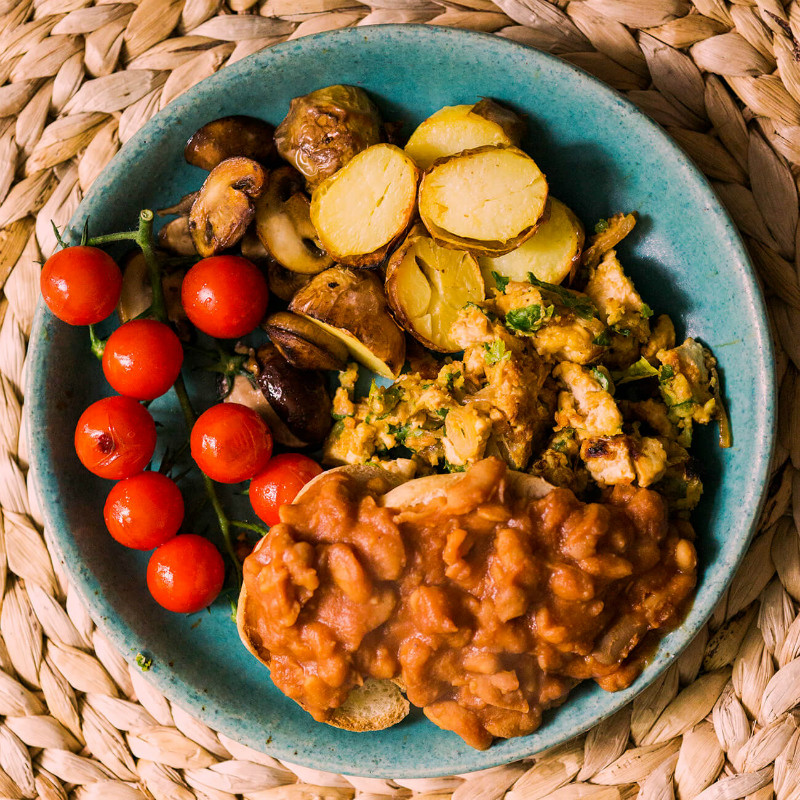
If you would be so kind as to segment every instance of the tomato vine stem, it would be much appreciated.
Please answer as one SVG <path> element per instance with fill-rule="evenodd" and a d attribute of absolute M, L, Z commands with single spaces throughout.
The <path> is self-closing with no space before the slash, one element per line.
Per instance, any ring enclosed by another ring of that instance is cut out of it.
<path fill-rule="evenodd" d="M 122 241 L 132 241 L 141 249 L 147 266 L 149 280 L 152 291 L 151 313 L 161 322 L 168 323 L 168 317 L 161 279 L 161 269 L 157 255 L 153 232 L 154 218 L 153 210 L 144 209 L 140 212 L 138 229 L 134 231 L 108 234 L 91 238 L 88 243 L 93 246 Z M 208 476 L 202 473 L 205 492 L 214 510 L 224 542 L 226 552 L 233 563 L 236 577 L 237 589 L 242 585 L 242 566 L 236 553 L 232 538 L 232 524 L 224 510 L 214 483 Z M 183 377 L 179 374 L 173 387 L 183 414 L 188 433 L 190 434 L 197 417 L 188 394 Z"/>

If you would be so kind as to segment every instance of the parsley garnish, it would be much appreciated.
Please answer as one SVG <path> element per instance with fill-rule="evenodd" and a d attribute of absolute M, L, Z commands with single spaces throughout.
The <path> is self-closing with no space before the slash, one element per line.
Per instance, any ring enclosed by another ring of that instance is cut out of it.
<path fill-rule="evenodd" d="M 510 281 L 510 278 L 504 276 L 493 270 L 491 273 L 495 281 L 496 286 L 498 290 L 504 293 L 507 286 Z"/>
<path fill-rule="evenodd" d="M 653 311 L 647 303 L 643 303 L 640 312 L 640 314 L 643 319 L 647 319 L 653 316 Z"/>
<path fill-rule="evenodd" d="M 532 285 L 550 292 L 556 295 L 562 305 L 573 310 L 577 316 L 586 319 L 595 318 L 599 318 L 599 314 L 591 301 L 588 297 L 582 296 L 562 287 L 542 281 L 536 278 L 530 271 L 527 278 Z"/>
<path fill-rule="evenodd" d="M 487 364 L 494 365 L 501 361 L 509 358 L 511 353 L 506 350 L 504 342 L 501 340 L 496 340 L 490 344 L 486 343 L 483 345 L 485 352 L 484 357 Z"/>
<path fill-rule="evenodd" d="M 668 365 L 662 365 L 659 372 L 659 382 L 664 383 L 668 381 L 674 377 L 674 370 L 672 366 Z"/>
<path fill-rule="evenodd" d="M 475 308 L 492 322 L 497 321 L 498 318 L 496 314 L 484 308 L 475 302 L 469 301 L 464 306 L 464 308 L 474 307 Z"/>
<path fill-rule="evenodd" d="M 610 393 L 611 391 L 611 382 L 605 372 L 597 367 L 593 367 L 590 372 L 594 378 L 600 385 L 604 391 Z"/>
<path fill-rule="evenodd" d="M 405 443 L 406 438 L 411 432 L 411 424 L 407 423 L 400 425 L 395 425 L 391 423 L 387 425 L 387 433 L 394 436 L 401 444 Z"/>
<path fill-rule="evenodd" d="M 617 380 L 617 384 L 622 384 L 642 379 L 656 376 L 659 374 L 657 369 L 650 364 L 645 357 L 641 358 L 622 372 Z"/>
<path fill-rule="evenodd" d="M 608 330 L 605 330 L 593 339 L 593 344 L 600 346 L 606 346 L 606 347 L 611 345 L 611 339 Z"/>
<path fill-rule="evenodd" d="M 609 223 L 607 219 L 601 219 L 594 225 L 594 230 L 596 234 L 599 234 L 606 231 L 609 227 Z"/>
<path fill-rule="evenodd" d="M 448 414 L 450 409 L 446 408 L 440 408 L 435 410 L 435 412 L 440 418 L 444 419 L 446 418 Z"/>
<path fill-rule="evenodd" d="M 545 305 L 544 310 L 540 304 L 534 304 L 524 307 L 510 310 L 505 316 L 505 323 L 508 328 L 512 330 L 526 333 L 538 331 L 553 315 L 556 308 L 552 305 Z"/>
<path fill-rule="evenodd" d="M 444 462 L 444 467 L 449 473 L 460 472 L 466 472 L 466 465 L 456 465 L 452 464 L 446 460 Z"/>
<path fill-rule="evenodd" d="M 146 656 L 140 652 L 135 656 L 135 661 L 138 667 L 144 672 L 149 671 L 151 668 L 153 663 L 152 658 Z"/>

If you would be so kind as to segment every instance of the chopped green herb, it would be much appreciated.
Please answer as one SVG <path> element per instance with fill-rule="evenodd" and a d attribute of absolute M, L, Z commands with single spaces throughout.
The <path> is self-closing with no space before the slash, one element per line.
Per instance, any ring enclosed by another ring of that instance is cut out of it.
<path fill-rule="evenodd" d="M 566 449 L 568 442 L 574 438 L 575 432 L 573 428 L 567 427 L 558 432 L 559 438 L 554 440 L 551 445 L 551 448 L 557 452 L 562 452 Z"/>
<path fill-rule="evenodd" d="M 497 315 L 490 311 L 484 308 L 478 304 L 472 301 L 468 301 L 464 306 L 464 308 L 474 307 L 475 308 L 492 322 L 496 322 L 498 318 Z"/>
<path fill-rule="evenodd" d="M 643 303 L 640 312 L 640 314 L 643 319 L 647 319 L 653 316 L 653 311 L 647 303 Z"/>
<path fill-rule="evenodd" d="M 611 345 L 611 339 L 608 330 L 605 330 L 593 339 L 593 344 L 606 347 Z"/>
<path fill-rule="evenodd" d="M 405 443 L 406 438 L 411 432 L 411 424 L 407 423 L 400 425 L 395 425 L 391 423 L 387 425 L 387 434 L 394 435 L 398 442 Z"/>
<path fill-rule="evenodd" d="M 446 373 L 445 382 L 445 388 L 450 391 L 454 388 L 454 381 L 461 377 L 461 370 L 454 370 Z"/>
<path fill-rule="evenodd" d="M 585 319 L 599 318 L 599 315 L 594 305 L 588 297 L 580 295 L 566 288 L 539 280 L 534 276 L 532 272 L 528 272 L 528 279 L 530 283 L 538 288 L 546 290 L 557 296 L 560 303 L 567 308 L 572 309 L 578 317 Z"/>
<path fill-rule="evenodd" d="M 435 410 L 435 412 L 440 418 L 444 419 L 446 418 L 448 414 L 450 409 L 446 408 L 440 408 Z"/>
<path fill-rule="evenodd" d="M 235 623 L 237 620 L 237 603 L 233 598 L 229 598 L 229 601 L 231 609 L 231 613 L 230 615 L 231 621 Z"/>
<path fill-rule="evenodd" d="M 483 346 L 485 350 L 484 358 L 487 364 L 494 365 L 501 361 L 509 358 L 511 354 L 506 349 L 504 342 L 501 340 L 496 340 L 490 344 L 486 343 Z"/>
<path fill-rule="evenodd" d="M 609 224 L 607 219 L 601 219 L 594 225 L 594 233 L 599 234 L 605 231 L 609 228 Z"/>
<path fill-rule="evenodd" d="M 612 325 L 612 330 L 616 333 L 622 336 L 626 337 L 630 336 L 631 332 L 630 328 L 618 328 Z"/>
<path fill-rule="evenodd" d="M 466 472 L 466 465 L 455 465 L 450 463 L 449 461 L 445 460 L 444 463 L 444 467 L 449 473 L 462 472 Z"/>
<path fill-rule="evenodd" d="M 673 367 L 669 365 L 662 365 L 659 372 L 659 382 L 663 383 L 673 378 L 675 373 Z"/>
<path fill-rule="evenodd" d="M 343 420 L 339 420 L 333 423 L 330 435 L 335 437 L 341 435 L 344 429 L 344 424 Z"/>
<path fill-rule="evenodd" d="M 593 367 L 590 371 L 595 380 L 599 383 L 603 390 L 610 393 L 612 390 L 612 386 L 611 381 L 606 373 L 601 369 L 597 367 Z"/>
<path fill-rule="evenodd" d="M 552 305 L 546 305 L 543 310 L 542 305 L 536 304 L 511 310 L 505 314 L 505 323 L 507 327 L 513 331 L 528 333 L 538 331 L 553 315 L 556 308 Z"/>
<path fill-rule="evenodd" d="M 149 671 L 152 666 L 152 658 L 146 656 L 140 652 L 135 656 L 135 661 L 138 667 L 144 672 Z"/>
<path fill-rule="evenodd" d="M 697 404 L 693 399 L 690 399 L 676 404 L 670 405 L 670 411 L 678 413 L 678 416 L 691 416 L 691 413 Z M 684 414 L 687 410 L 690 414 Z"/>
<path fill-rule="evenodd" d="M 495 271 L 492 271 L 491 274 L 495 281 L 497 289 L 501 292 L 505 292 L 507 286 L 510 281 L 510 278 L 504 276 Z"/>
<path fill-rule="evenodd" d="M 332 413 L 332 418 L 337 421 L 343 420 L 347 415 L 337 414 L 339 413 L 333 412 Z"/>
<path fill-rule="evenodd" d="M 639 360 L 630 366 L 620 374 L 616 381 L 618 385 L 659 375 L 658 370 L 651 365 L 644 356 L 639 359 Z"/>

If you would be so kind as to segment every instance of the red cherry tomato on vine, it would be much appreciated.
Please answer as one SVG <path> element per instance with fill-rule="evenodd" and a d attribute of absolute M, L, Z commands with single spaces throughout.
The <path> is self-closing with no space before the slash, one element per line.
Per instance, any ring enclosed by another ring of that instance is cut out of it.
<path fill-rule="evenodd" d="M 267 464 L 272 452 L 272 438 L 269 428 L 259 415 L 247 406 L 235 403 L 220 403 L 210 408 L 197 419 L 190 436 L 190 446 L 192 456 L 202 471 L 214 480 L 223 483 L 236 483 L 251 478 Z"/>
<path fill-rule="evenodd" d="M 251 261 L 239 256 L 213 256 L 202 260 L 189 269 L 183 280 L 181 288 L 181 301 L 188 318 L 201 331 L 216 338 L 234 338 L 243 336 L 256 328 L 266 312 L 269 296 L 268 285 L 262 273 Z"/>
<path fill-rule="evenodd" d="M 171 611 L 181 613 L 194 613 L 208 606 L 218 595 L 224 583 L 225 571 L 223 559 L 216 547 L 209 540 L 194 534 L 183 534 L 173 538 L 155 550 L 149 561 L 147 571 L 147 583 L 149 591 L 158 604 Z"/>
<path fill-rule="evenodd" d="M 167 476 L 157 472 L 147 471 L 120 481 L 111 489 L 104 506 L 104 519 L 111 536 L 118 542 L 127 547 L 140 550 L 149 550 L 158 547 L 175 536 L 183 520 L 184 514 L 184 502 L 180 491 L 174 481 Z"/>
<path fill-rule="evenodd" d="M 48 258 L 43 267 L 40 278 L 41 293 L 45 302 L 55 316 L 70 325 L 87 325 L 100 322 L 111 314 L 119 301 L 122 283 L 122 275 L 119 267 L 110 256 L 98 248 L 87 246 L 72 246 L 58 251 Z"/>
<path fill-rule="evenodd" d="M 154 420 L 147 410 L 135 400 L 121 395 L 102 399 L 89 406 L 81 416 L 76 427 L 74 441 L 76 451 L 80 460 L 87 469 L 100 477 L 115 480 L 127 478 L 140 472 L 146 467 L 153 455 L 156 443 L 156 429 Z"/>
<path fill-rule="evenodd" d="M 270 526 L 280 523 L 279 510 L 282 505 L 292 503 L 301 489 L 311 480 L 323 471 L 317 463 L 304 455 L 293 453 L 287 453 L 276 456 L 269 461 L 266 467 L 252 479 L 249 489 L 249 496 L 253 509 L 257 516 Z"/>
<path fill-rule="evenodd" d="M 156 320 L 142 319 L 127 322 L 113 332 L 106 343 L 103 353 L 102 365 L 105 376 L 112 388 L 120 394 L 140 400 L 153 400 L 168 391 L 178 377 L 183 362 L 183 350 L 179 339 L 169 326 Z"/>

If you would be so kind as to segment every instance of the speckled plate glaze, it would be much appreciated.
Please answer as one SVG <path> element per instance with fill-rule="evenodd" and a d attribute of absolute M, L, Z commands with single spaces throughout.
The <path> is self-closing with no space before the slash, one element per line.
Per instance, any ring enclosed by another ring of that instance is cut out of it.
<path fill-rule="evenodd" d="M 110 391 L 89 351 L 85 331 L 71 329 L 40 308 L 31 339 L 26 407 L 29 419 L 31 461 L 42 497 L 46 523 L 71 579 L 99 625 L 129 659 L 141 650 L 154 659 L 148 677 L 164 694 L 209 725 L 242 742 L 293 762 L 346 774 L 416 777 L 462 773 L 518 759 L 567 740 L 623 706 L 661 673 L 707 619 L 745 552 L 765 489 L 774 430 L 774 370 L 763 302 L 739 236 L 703 177 L 660 128 L 614 91 L 564 61 L 504 39 L 466 31 L 418 26 L 385 26 L 344 29 L 278 45 L 230 66 L 184 94 L 146 125 L 122 150 L 94 184 L 71 223 L 79 231 L 88 217 L 94 234 L 132 228 L 142 207 L 163 207 L 200 185 L 204 173 L 182 161 L 183 142 L 202 124 L 221 115 L 247 113 L 278 124 L 293 97 L 334 82 L 361 85 L 375 97 L 387 120 L 403 120 L 407 135 L 418 122 L 443 105 L 474 102 L 481 96 L 491 96 L 528 115 L 529 133 L 523 145 L 545 171 L 554 194 L 572 207 L 587 225 L 618 210 L 638 209 L 641 222 L 620 248 L 620 257 L 650 306 L 675 318 L 680 336 L 693 335 L 712 347 L 721 365 L 735 440 L 734 447 L 724 452 L 716 446 L 715 431 L 702 431 L 696 449 L 707 491 L 695 515 L 702 575 L 694 604 L 684 624 L 665 638 L 643 675 L 627 690 L 612 695 L 587 682 L 531 736 L 499 742 L 486 751 L 476 752 L 417 713 L 384 733 L 352 734 L 317 723 L 273 687 L 267 671 L 241 647 L 227 601 L 218 601 L 209 613 L 181 617 L 161 610 L 148 596 L 144 579 L 145 556 L 118 547 L 103 530 L 102 503 L 110 485 L 83 471 L 72 449 L 72 435 L 77 418 L 87 405 Z M 164 399 L 154 407 L 162 419 L 173 420 L 174 408 Z"/>

